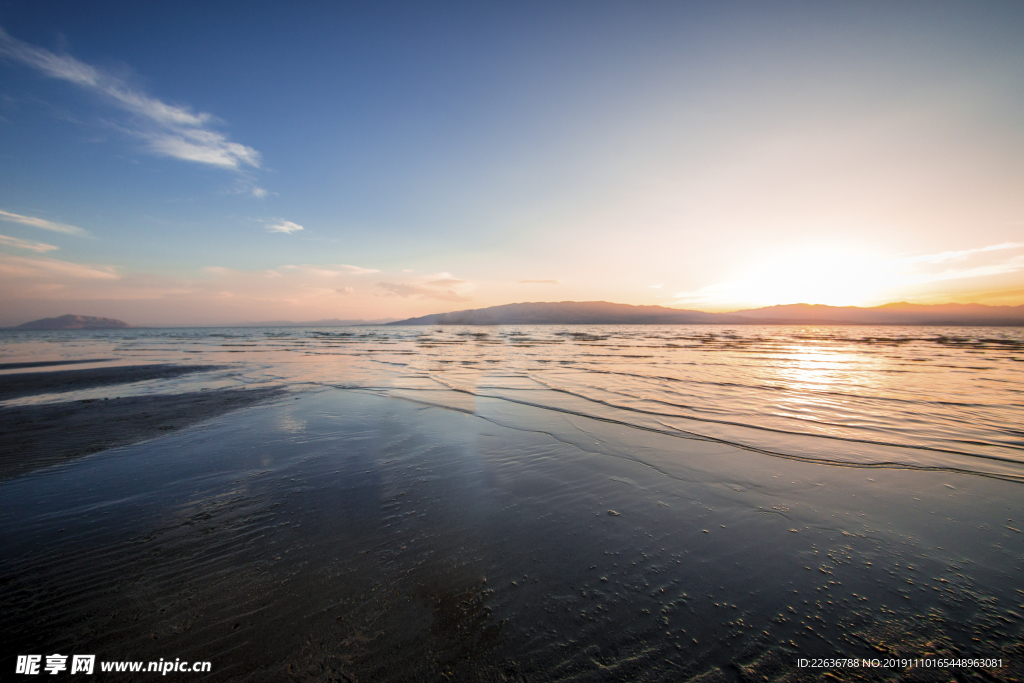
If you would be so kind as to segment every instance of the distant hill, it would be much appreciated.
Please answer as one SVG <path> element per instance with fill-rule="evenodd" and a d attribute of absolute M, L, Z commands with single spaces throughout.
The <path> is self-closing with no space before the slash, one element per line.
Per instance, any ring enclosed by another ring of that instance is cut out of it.
<path fill-rule="evenodd" d="M 597 301 L 585 302 L 517 303 L 486 308 L 430 315 L 389 323 L 391 325 L 492 325 L 515 324 L 662 324 L 745 323 L 746 319 L 728 315 L 655 306 L 637 306 Z"/>
<path fill-rule="evenodd" d="M 955 304 L 925 305 L 900 302 L 869 308 L 798 304 L 782 305 L 756 309 L 734 311 L 731 315 L 743 317 L 755 322 L 785 324 L 877 324 L 953 326 L 1024 326 L 1024 306 L 989 306 L 981 304 Z"/>
<path fill-rule="evenodd" d="M 521 303 L 430 315 L 387 323 L 391 325 L 497 325 L 520 324 L 810 324 L 877 325 L 992 326 L 1024 326 L 1024 306 L 988 306 L 980 304 L 958 304 L 926 305 L 898 303 L 869 308 L 798 304 L 785 305 L 723 313 L 712 313 L 655 306 L 637 306 L 604 302 L 550 302 L 546 303 Z"/>
<path fill-rule="evenodd" d="M 115 329 L 132 327 L 128 323 L 115 319 L 76 315 L 69 314 L 53 318 L 45 318 L 25 323 L 14 328 L 25 330 L 60 330 L 83 329 Z"/>
<path fill-rule="evenodd" d="M 391 323 L 397 319 L 387 318 L 369 320 L 359 319 L 339 319 L 335 318 L 311 321 L 299 322 L 280 320 L 232 323 L 222 327 L 333 327 L 379 325 Z"/>

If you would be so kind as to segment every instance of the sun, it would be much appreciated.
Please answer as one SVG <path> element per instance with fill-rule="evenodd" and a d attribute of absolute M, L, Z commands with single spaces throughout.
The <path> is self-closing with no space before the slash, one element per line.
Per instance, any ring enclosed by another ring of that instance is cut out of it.
<path fill-rule="evenodd" d="M 899 275 L 892 261 L 862 249 L 844 246 L 804 246 L 780 249 L 761 255 L 746 277 L 733 282 L 730 298 L 755 307 L 795 303 L 821 304 L 836 306 L 870 306 L 882 302 Z"/>

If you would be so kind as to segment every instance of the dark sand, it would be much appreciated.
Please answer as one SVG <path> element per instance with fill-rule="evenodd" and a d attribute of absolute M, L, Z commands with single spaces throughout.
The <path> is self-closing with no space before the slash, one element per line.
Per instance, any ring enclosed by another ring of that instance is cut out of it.
<path fill-rule="evenodd" d="M 43 372 L 34 372 L 0 375 L 0 401 L 46 393 L 60 393 L 143 381 L 168 379 L 184 375 L 221 369 L 223 366 L 154 364 L 145 365 L 122 366 Z"/>
<path fill-rule="evenodd" d="M 236 409 L 281 396 L 284 390 L 276 387 L 255 389 L 227 389 L 168 395 L 158 395 L 86 400 L 8 408 L 0 408 L 0 480 L 19 475 L 108 449 L 135 443 L 215 417 Z"/>
<path fill-rule="evenodd" d="M 115 360 L 111 358 L 103 358 L 99 359 L 58 360 L 22 362 L 0 363 L 0 370 L 6 370 L 49 367 L 107 362 Z"/>
<path fill-rule="evenodd" d="M 193 429 L 0 483 L 0 584 L 5 594 L 0 626 L 4 649 L 0 670 L 12 671 L 15 654 L 89 653 L 101 660 L 210 659 L 213 673 L 189 680 L 316 681 L 791 681 L 823 679 L 823 671 L 797 668 L 798 657 L 1003 657 L 1004 668 L 983 671 L 913 668 L 830 670 L 829 680 L 1018 681 L 1024 678 L 1022 488 L 1016 483 L 954 473 L 839 467 L 784 460 L 708 442 L 676 438 L 499 401 L 476 399 L 463 413 L 360 392 L 331 390 L 243 410 Z"/>

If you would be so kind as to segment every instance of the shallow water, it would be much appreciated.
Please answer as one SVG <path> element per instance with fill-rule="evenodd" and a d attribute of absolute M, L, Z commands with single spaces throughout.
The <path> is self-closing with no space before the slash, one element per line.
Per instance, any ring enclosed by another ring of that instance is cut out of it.
<path fill-rule="evenodd" d="M 117 394 L 158 393 L 282 382 L 297 387 L 313 385 L 369 389 L 456 407 L 475 397 L 498 398 L 683 435 L 707 437 L 784 456 L 855 464 L 945 468 L 1022 479 L 1024 457 L 1024 329 L 830 326 L 605 326 L 385 327 L 347 328 L 224 328 L 41 332 L 4 332 L 0 338 L 0 364 L 49 360 L 109 359 L 75 368 L 160 362 L 219 364 L 228 368 L 206 374 L 118 387 Z M 71 394 L 46 394 L 3 402 L 7 405 L 109 396 L 109 391 L 99 388 Z"/>
<path fill-rule="evenodd" d="M 209 680 L 671 681 L 699 676 L 701 683 L 811 680 L 823 672 L 798 668 L 799 657 L 1002 657 L 999 669 L 927 670 L 904 666 L 831 673 L 856 680 L 1022 680 L 1024 657 L 1024 468 L 1020 439 L 1020 329 L 584 327 L 159 330 L 7 334 L 0 363 L 102 359 L 43 371 L 157 363 L 208 364 L 211 370 L 128 384 L 13 398 L 8 405 L 242 387 L 290 386 L 287 396 L 154 439 L 0 482 L 0 573 L 4 669 L 17 653 L 96 653 L 101 660 L 207 659 L 215 664 Z"/>

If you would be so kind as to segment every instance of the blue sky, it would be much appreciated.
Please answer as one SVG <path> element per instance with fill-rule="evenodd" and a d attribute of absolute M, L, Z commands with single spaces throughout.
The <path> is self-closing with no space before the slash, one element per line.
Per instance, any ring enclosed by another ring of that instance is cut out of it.
<path fill-rule="evenodd" d="M 655 2 L 435 3 L 94 3 L 36 0 L 0 5 L 0 325 L 69 312 L 122 318 L 136 324 L 211 324 L 241 320 L 398 317 L 523 301 L 602 300 L 715 310 L 798 302 L 869 305 L 890 301 L 1024 303 L 1024 9 L 1021 3 L 659 3 Z"/>

